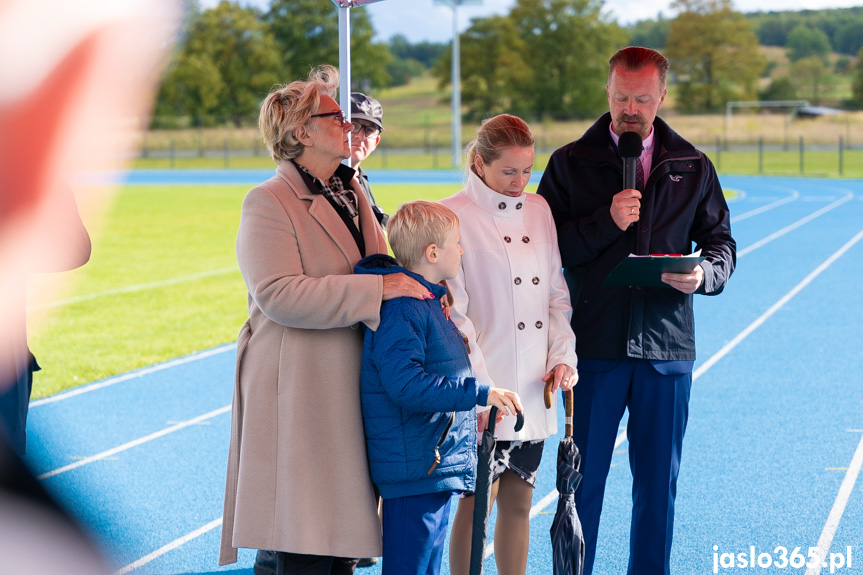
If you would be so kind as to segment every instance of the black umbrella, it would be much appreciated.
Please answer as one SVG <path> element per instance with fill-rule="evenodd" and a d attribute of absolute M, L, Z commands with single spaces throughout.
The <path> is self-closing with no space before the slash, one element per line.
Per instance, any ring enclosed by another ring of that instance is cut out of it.
<path fill-rule="evenodd" d="M 481 575 L 483 566 L 483 557 L 487 539 L 489 507 L 493 474 L 492 467 L 496 441 L 494 435 L 498 410 L 498 407 L 492 407 L 489 414 L 489 421 L 487 429 L 483 431 L 481 442 L 478 449 L 476 487 L 475 491 L 471 548 L 470 567 L 469 571 L 470 575 Z M 522 429 L 524 422 L 523 412 L 516 412 L 517 419 L 514 429 L 517 433 Z"/>
<path fill-rule="evenodd" d="M 573 424 L 573 391 L 565 391 L 565 413 L 566 417 L 565 436 L 559 443 L 557 469 L 557 489 L 560 494 L 556 513 L 550 531 L 553 555 L 553 575 L 581 575 L 583 571 L 585 545 L 582 527 L 576 512 L 574 497 L 575 492 L 582 480 L 582 475 L 579 471 L 581 459 L 578 449 L 572 438 Z M 550 386 L 546 387 L 546 406 L 550 408 Z"/>

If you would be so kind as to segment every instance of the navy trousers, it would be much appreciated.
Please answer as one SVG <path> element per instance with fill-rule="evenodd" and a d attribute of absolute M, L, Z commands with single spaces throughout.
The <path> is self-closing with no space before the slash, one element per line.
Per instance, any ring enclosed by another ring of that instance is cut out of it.
<path fill-rule="evenodd" d="M 449 517 L 451 492 L 443 492 L 383 500 L 382 509 L 383 544 L 382 567 L 382 575 L 438 575 L 441 565 Z"/>
<path fill-rule="evenodd" d="M 658 361 L 638 359 L 614 360 L 595 360 L 579 358 L 579 380 L 574 389 L 574 440 L 581 453 L 584 478 L 575 496 L 575 502 L 584 533 L 586 548 L 584 575 L 592 574 L 605 486 L 620 422 L 625 409 L 630 410 L 627 430 L 629 459 L 633 482 L 628 575 L 647 575 L 668 574 L 673 531 L 674 505 L 683 439 L 687 423 L 693 361 Z"/>
<path fill-rule="evenodd" d="M 26 424 L 33 381 L 33 373 L 41 369 L 33 355 L 29 351 L 26 366 L 19 372 L 17 381 L 0 394 L 0 433 L 4 436 L 7 443 L 19 456 L 23 456 L 26 448 Z M 0 389 L 4 389 L 5 385 L 0 385 Z M 0 382 L 7 385 L 11 382 Z"/>

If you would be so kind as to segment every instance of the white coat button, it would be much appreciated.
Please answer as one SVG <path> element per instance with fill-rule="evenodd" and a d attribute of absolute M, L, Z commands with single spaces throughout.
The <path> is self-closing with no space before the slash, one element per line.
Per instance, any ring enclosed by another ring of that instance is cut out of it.
<path fill-rule="evenodd" d="M 538 285 L 540 282 L 539 278 L 538 277 L 534 277 L 533 279 L 532 277 L 532 282 L 534 285 Z"/>
<path fill-rule="evenodd" d="M 543 327 L 543 323 L 541 321 L 537 321 L 535 325 L 537 329 L 541 329 Z"/>
<path fill-rule="evenodd" d="M 511 242 L 511 238 L 508 236 L 504 236 L 504 240 L 506 243 L 510 243 Z"/>
<path fill-rule="evenodd" d="M 518 203 L 516 206 L 517 211 L 518 210 L 522 209 L 523 205 L 522 203 Z"/>
<path fill-rule="evenodd" d="M 517 326 L 519 330 L 523 330 L 525 329 L 525 325 L 523 322 L 519 322 L 517 325 Z"/>
<path fill-rule="evenodd" d="M 523 282 L 522 281 L 520 277 L 516 277 L 514 280 L 515 285 L 519 285 Z"/>
<path fill-rule="evenodd" d="M 528 243 L 530 242 L 530 238 L 527 236 L 523 236 L 522 238 L 522 242 L 527 244 Z"/>
<path fill-rule="evenodd" d="M 498 208 L 501 210 L 507 209 L 506 208 L 506 204 L 505 202 L 501 202 L 498 204 Z"/>

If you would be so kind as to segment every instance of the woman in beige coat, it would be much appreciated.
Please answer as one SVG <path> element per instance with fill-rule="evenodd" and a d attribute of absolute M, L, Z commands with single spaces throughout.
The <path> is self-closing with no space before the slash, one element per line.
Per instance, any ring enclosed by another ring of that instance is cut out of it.
<path fill-rule="evenodd" d="M 249 192 L 244 201 L 237 243 L 238 263 L 248 290 L 249 318 L 239 334 L 220 564 L 236 562 L 236 547 L 278 550 L 278 573 L 353 573 L 357 557 L 373 557 L 381 554 L 380 527 L 367 463 L 359 394 L 359 381 L 362 339 L 359 323 L 376 328 L 381 301 L 399 296 L 432 297 L 420 284 L 402 274 L 392 280 L 379 276 L 351 275 L 355 264 L 365 255 L 387 252 L 384 236 L 350 168 L 339 163 L 350 155 L 350 124 L 334 99 L 339 73 L 331 66 L 312 69 L 308 81 L 298 81 L 272 91 L 262 104 L 259 122 L 262 135 L 277 165 L 275 176 Z"/>

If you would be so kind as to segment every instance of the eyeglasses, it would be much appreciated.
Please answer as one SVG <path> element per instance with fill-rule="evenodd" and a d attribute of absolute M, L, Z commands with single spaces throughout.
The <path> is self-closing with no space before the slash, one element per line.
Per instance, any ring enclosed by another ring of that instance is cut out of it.
<path fill-rule="evenodd" d="M 327 117 L 336 117 L 340 127 L 344 127 L 347 122 L 345 114 L 341 109 L 337 111 L 311 115 L 310 118 Z"/>
<path fill-rule="evenodd" d="M 353 127 L 351 131 L 353 135 L 361 136 L 367 139 L 371 139 L 377 137 L 381 132 L 379 128 L 372 126 L 364 125 L 357 123 L 353 123 Z"/>

